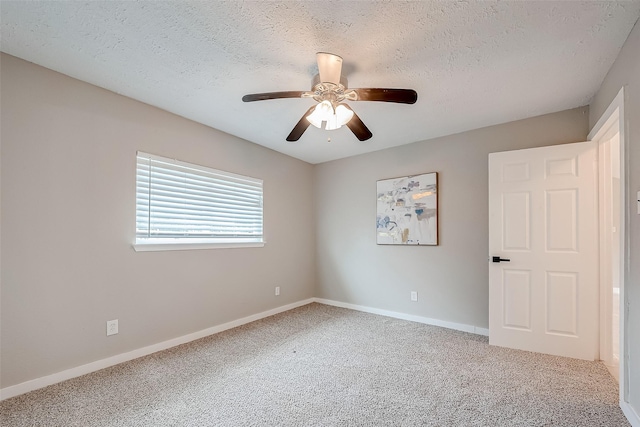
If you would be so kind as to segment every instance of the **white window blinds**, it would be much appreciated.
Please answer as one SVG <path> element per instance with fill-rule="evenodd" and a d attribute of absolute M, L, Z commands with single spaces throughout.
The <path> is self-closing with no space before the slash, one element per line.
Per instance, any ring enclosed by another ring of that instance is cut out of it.
<path fill-rule="evenodd" d="M 136 202 L 136 243 L 182 243 L 186 242 L 215 243 L 240 243 L 263 242 L 263 184 L 261 180 L 225 172 L 145 153 L 137 152 Z"/>

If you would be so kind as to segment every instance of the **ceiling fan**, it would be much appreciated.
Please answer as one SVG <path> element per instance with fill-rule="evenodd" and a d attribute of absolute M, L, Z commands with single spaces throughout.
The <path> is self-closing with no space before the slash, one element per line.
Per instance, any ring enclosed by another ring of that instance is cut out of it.
<path fill-rule="evenodd" d="M 410 104 L 414 104 L 417 99 L 416 91 L 409 89 L 370 88 L 354 89 L 347 89 L 347 81 L 341 74 L 343 60 L 340 56 L 329 53 L 321 52 L 316 54 L 319 74 L 314 77 L 311 91 L 288 91 L 250 94 L 243 96 L 242 101 L 247 102 L 286 98 L 313 98 L 318 104 L 310 108 L 302 117 L 285 140 L 292 142 L 298 141 L 310 124 L 328 130 L 338 129 L 345 124 L 361 142 L 372 138 L 372 133 L 357 115 L 344 101 L 377 101 Z"/>

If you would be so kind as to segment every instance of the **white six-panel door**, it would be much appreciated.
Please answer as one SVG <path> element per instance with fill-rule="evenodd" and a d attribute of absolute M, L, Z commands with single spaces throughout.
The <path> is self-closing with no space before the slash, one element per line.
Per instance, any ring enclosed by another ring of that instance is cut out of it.
<path fill-rule="evenodd" d="M 489 306 L 489 344 L 543 353 L 592 360 L 597 357 L 598 319 L 598 270 L 597 171 L 595 145 L 590 142 L 489 154 L 489 160 Z M 510 261 L 492 262 L 493 255 Z"/>

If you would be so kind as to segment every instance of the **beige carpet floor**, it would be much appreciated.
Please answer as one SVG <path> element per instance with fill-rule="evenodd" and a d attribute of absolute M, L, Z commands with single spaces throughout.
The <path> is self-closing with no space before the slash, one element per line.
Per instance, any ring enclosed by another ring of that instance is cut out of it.
<path fill-rule="evenodd" d="M 484 337 L 406 321 L 317 304 L 312 304 L 228 331 L 7 400 L 0 403 L 0 425 L 13 427 L 34 426 L 397 426 L 629 426 L 617 404 L 617 385 L 602 364 L 492 347 Z"/>

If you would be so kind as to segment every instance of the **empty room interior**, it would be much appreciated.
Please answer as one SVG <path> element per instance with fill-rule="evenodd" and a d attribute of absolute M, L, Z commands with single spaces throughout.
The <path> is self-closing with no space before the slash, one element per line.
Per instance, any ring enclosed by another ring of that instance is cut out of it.
<path fill-rule="evenodd" d="M 640 426 L 640 1 L 273 1 L 98 1 L 0 1 L 0 424 L 4 426 L 263 426 L 380 425 L 471 426 Z"/>

